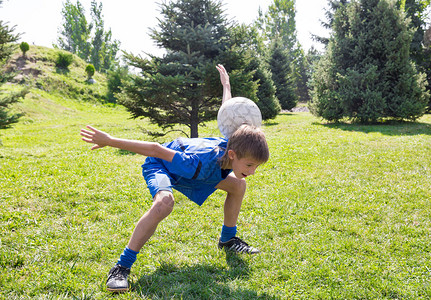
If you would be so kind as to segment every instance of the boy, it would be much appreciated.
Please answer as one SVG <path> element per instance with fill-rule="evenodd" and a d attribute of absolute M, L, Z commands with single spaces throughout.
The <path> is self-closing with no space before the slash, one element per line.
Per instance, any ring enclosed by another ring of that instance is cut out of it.
<path fill-rule="evenodd" d="M 246 187 L 245 177 L 254 174 L 257 167 L 269 159 L 269 149 L 263 132 L 254 126 L 243 125 L 227 140 L 223 138 L 209 138 L 181 139 L 162 145 L 153 142 L 135 141 L 115 138 L 90 126 L 81 130 L 82 140 L 94 144 L 92 150 L 108 146 L 130 151 L 147 157 L 143 166 L 143 174 L 153 198 L 153 205 L 139 220 L 126 247 L 117 263 L 109 272 L 107 282 L 107 289 L 114 292 L 127 291 L 129 287 L 127 277 L 139 251 L 154 233 L 158 224 L 172 212 L 174 204 L 172 187 L 185 195 L 200 206 L 217 188 L 227 192 L 224 208 L 224 221 L 218 246 L 238 253 L 259 253 L 257 249 L 250 246 L 236 236 L 236 225 Z M 231 98 L 229 77 L 223 66 L 217 65 L 223 87 L 223 103 Z"/>

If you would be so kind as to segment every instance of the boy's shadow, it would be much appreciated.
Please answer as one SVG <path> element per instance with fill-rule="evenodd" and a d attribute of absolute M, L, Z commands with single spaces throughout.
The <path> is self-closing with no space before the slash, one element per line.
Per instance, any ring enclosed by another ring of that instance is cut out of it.
<path fill-rule="evenodd" d="M 227 251 L 226 254 L 227 269 L 222 267 L 209 264 L 202 264 L 190 266 L 179 267 L 172 263 L 167 263 L 163 264 L 155 271 L 149 275 L 143 275 L 140 279 L 135 282 L 131 283 L 131 289 L 142 296 L 157 299 L 175 299 L 179 298 L 184 299 L 276 299 L 265 294 L 259 294 L 255 291 L 241 288 L 240 280 L 249 278 L 250 274 L 250 269 L 247 262 L 243 260 L 241 256 Z"/>

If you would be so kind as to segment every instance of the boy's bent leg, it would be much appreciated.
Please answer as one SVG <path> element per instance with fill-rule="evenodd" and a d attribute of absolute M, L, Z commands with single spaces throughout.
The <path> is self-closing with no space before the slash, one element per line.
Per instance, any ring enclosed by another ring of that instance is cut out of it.
<path fill-rule="evenodd" d="M 168 191 L 159 191 L 154 197 L 152 206 L 141 218 L 138 222 L 131 237 L 129 241 L 128 247 L 135 251 L 139 251 L 154 233 L 159 223 L 171 213 L 173 209 L 174 205 L 174 198 L 172 192 Z"/>
<path fill-rule="evenodd" d="M 232 232 L 236 232 L 236 225 L 244 196 L 246 189 L 246 183 L 245 179 L 240 179 L 236 178 L 232 173 L 227 178 L 219 183 L 215 188 L 223 190 L 227 192 L 227 194 L 224 206 L 224 227 L 226 226 L 231 228 L 235 227 L 234 231 Z M 239 238 L 234 236 L 225 242 L 220 239 L 218 244 L 219 248 L 223 248 L 238 253 L 245 253 L 252 254 L 259 253 L 259 250 L 255 248 L 250 246 L 245 242 Z"/>
<path fill-rule="evenodd" d="M 223 190 L 228 193 L 227 194 L 224 206 L 224 225 L 230 227 L 236 226 L 237 221 L 246 189 L 246 183 L 245 179 L 240 179 L 236 178 L 232 173 L 227 178 L 220 182 L 215 188 Z"/>
<path fill-rule="evenodd" d="M 172 192 L 168 191 L 160 191 L 155 195 L 152 206 L 141 218 L 138 222 L 129 241 L 129 243 L 124 252 L 132 250 L 135 254 L 133 259 L 136 259 L 136 255 L 143 246 L 154 233 L 158 224 L 172 212 L 174 204 L 174 198 Z M 127 267 L 120 265 L 122 261 L 120 257 L 120 261 L 109 271 L 107 282 L 107 290 L 114 292 L 128 291 L 129 287 L 127 279 L 130 272 L 130 266 L 128 264 Z"/>

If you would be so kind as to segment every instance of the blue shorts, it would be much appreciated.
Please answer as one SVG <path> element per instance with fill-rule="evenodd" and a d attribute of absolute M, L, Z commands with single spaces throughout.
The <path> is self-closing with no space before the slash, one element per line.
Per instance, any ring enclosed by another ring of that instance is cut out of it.
<path fill-rule="evenodd" d="M 216 187 L 220 180 L 217 181 L 207 182 L 199 180 L 189 179 L 182 177 L 172 173 L 167 169 L 162 160 L 157 158 L 148 157 L 142 166 L 143 170 L 142 171 L 147 184 L 147 186 L 153 198 L 160 191 L 168 191 L 172 192 L 172 188 L 176 189 L 187 197 L 192 201 L 201 206 L 210 195 L 216 191 Z"/>
<path fill-rule="evenodd" d="M 172 186 L 173 178 L 169 174 L 163 163 L 159 162 L 155 159 L 150 159 L 152 160 L 147 159 L 142 167 L 143 167 L 143 175 L 146 181 L 148 189 L 149 189 L 151 194 L 153 198 L 160 191 L 168 191 L 172 192 Z"/>

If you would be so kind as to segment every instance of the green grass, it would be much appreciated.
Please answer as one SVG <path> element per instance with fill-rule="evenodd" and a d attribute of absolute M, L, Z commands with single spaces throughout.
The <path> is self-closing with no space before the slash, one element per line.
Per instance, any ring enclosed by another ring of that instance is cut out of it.
<path fill-rule="evenodd" d="M 227 255 L 216 247 L 222 223 L 224 194 L 216 191 L 201 208 L 176 192 L 176 205 L 173 212 L 159 227 L 156 233 L 138 256 L 130 277 L 132 288 L 127 294 L 113 295 L 105 291 L 106 274 L 119 257 L 138 219 L 151 206 L 151 198 L 140 172 L 144 157 L 113 149 L 89 150 L 89 145 L 80 140 L 79 129 L 89 123 L 121 138 L 148 139 L 141 129 L 157 129 L 145 121 L 131 120 L 125 109 L 75 101 L 34 89 L 17 108 L 28 112 L 12 129 L 0 130 L 0 203 L 0 299 L 314 299 L 429 299 L 431 295 L 430 215 L 431 183 L 431 116 L 427 115 L 415 123 L 396 123 L 384 125 L 327 125 L 307 113 L 283 114 L 264 127 L 271 150 L 271 160 L 248 179 L 248 188 L 238 224 L 239 235 L 263 252 L 259 256 Z M 217 134 L 216 123 L 212 122 L 200 130 L 201 137 Z"/>

